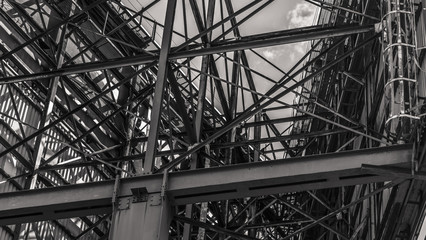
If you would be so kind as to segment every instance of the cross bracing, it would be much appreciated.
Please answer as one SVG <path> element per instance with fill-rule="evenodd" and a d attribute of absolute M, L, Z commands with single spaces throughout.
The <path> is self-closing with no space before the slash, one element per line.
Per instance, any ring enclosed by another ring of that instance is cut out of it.
<path fill-rule="evenodd" d="M 0 4 L 1 116 L 0 188 L 1 210 L 1 239 L 342 239 L 417 239 L 424 216 L 424 169 L 423 102 L 425 94 L 424 81 L 424 1 L 306 1 L 301 3 L 317 15 L 312 26 L 296 26 L 288 23 L 286 6 L 297 4 L 283 1 L 198 1 L 194 0 L 118 1 L 107 0 L 89 1 L 5 1 Z M 307 49 L 305 54 L 296 49 Z"/>

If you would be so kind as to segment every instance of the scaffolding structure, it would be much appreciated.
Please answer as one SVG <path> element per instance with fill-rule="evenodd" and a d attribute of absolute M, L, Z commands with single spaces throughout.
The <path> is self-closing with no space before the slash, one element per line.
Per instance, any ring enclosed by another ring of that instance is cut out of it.
<path fill-rule="evenodd" d="M 426 66 L 426 0 L 310 0 L 288 3 L 277 0 L 27 0 L 3 0 L 0 7 L 0 239 L 148 239 L 200 240 L 223 239 L 413 240 L 418 239 L 426 212 L 425 132 Z M 293 26 L 284 8 L 305 7 L 303 14 L 316 14 L 313 26 Z"/>

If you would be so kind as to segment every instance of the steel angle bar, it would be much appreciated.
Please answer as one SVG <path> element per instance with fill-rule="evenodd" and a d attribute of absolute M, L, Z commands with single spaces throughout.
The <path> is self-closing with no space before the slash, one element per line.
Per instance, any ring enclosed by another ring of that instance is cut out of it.
<path fill-rule="evenodd" d="M 241 52 L 236 50 L 233 54 L 233 59 L 234 63 L 232 64 L 231 79 L 231 83 L 232 83 L 230 91 L 230 95 L 228 95 L 230 111 L 231 111 L 232 118 L 235 118 L 235 113 L 237 108 L 238 96 L 238 87 L 240 86 L 239 82 L 238 84 L 241 73 L 241 70 L 239 66 L 235 63 L 239 63 L 241 58 Z"/>
<path fill-rule="evenodd" d="M 184 50 L 176 52 L 172 52 L 169 56 L 169 60 L 174 60 L 224 52 L 280 45 L 301 41 L 305 41 L 324 38 L 343 36 L 350 34 L 365 33 L 375 29 L 371 24 L 366 26 L 356 26 L 320 27 L 316 27 L 312 29 L 301 28 L 301 29 L 292 30 L 291 34 L 285 31 L 273 34 L 249 36 L 242 40 L 224 41 L 218 42 L 219 45 L 192 50 Z M 155 57 L 147 54 L 130 57 L 113 59 L 102 62 L 96 62 L 85 64 L 77 64 L 64 67 L 58 70 L 54 70 L 49 72 L 44 72 L 4 78 L 0 78 L 0 84 L 25 81 L 31 81 L 53 77 L 95 71 L 102 69 L 106 69 L 122 67 L 134 65 L 140 65 L 147 64 L 158 59 L 158 53 Z M 175 50 L 172 47 L 171 51 Z"/>
<path fill-rule="evenodd" d="M 261 34 L 257 35 L 242 37 L 240 39 L 229 41 L 225 40 L 212 44 L 210 48 L 207 48 L 192 50 L 185 52 L 177 52 L 176 55 L 172 54 L 171 58 L 179 57 L 179 58 L 195 56 L 197 55 L 212 54 L 232 51 L 281 45 L 298 42 L 326 38 L 342 36 L 353 34 L 365 33 L 374 30 L 374 25 L 359 26 L 347 25 L 332 27 L 322 27 L 320 26 L 308 27 L 297 29 L 287 30 L 274 33 Z"/>
<path fill-rule="evenodd" d="M 84 103 L 83 103 L 76 108 L 63 115 L 54 121 L 47 125 L 42 128 L 41 128 L 12 146 L 4 151 L 0 153 L 0 157 L 4 156 L 17 148 L 21 146 L 26 142 L 37 136 L 52 127 L 66 119 L 77 112 L 88 106 L 94 102 L 105 96 L 107 94 L 111 92 L 115 89 L 130 81 L 133 77 L 134 76 L 130 76 L 115 84 L 111 87 L 97 95 L 88 101 Z M 137 71 L 136 74 L 139 74 L 147 70 L 156 64 L 154 62 Z"/>
<path fill-rule="evenodd" d="M 164 91 L 166 84 L 167 80 L 168 62 L 168 57 L 170 49 L 173 34 L 172 33 L 175 15 L 176 4 L 176 0 L 170 0 L 167 4 L 166 14 L 165 19 L 165 25 L 162 38 L 161 50 L 160 53 L 158 66 L 157 79 L 155 85 L 155 90 L 153 100 L 153 108 L 151 114 L 150 128 L 148 137 L 147 150 L 143 167 L 145 172 L 151 172 L 154 165 L 156 150 L 157 152 L 157 145 L 158 135 L 160 130 L 161 110 L 163 105 L 163 101 Z"/>

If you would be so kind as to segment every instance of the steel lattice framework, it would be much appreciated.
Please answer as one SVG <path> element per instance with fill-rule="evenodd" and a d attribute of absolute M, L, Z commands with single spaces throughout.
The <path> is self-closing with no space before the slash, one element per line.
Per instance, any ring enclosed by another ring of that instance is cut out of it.
<path fill-rule="evenodd" d="M 424 120 L 426 92 L 425 71 L 426 25 L 425 0 L 305 0 L 304 4 L 318 9 L 313 26 L 295 27 L 285 23 L 284 1 L 272 0 L 2 0 L 0 8 L 0 239 L 220 239 L 278 239 L 357 240 L 417 239 L 426 213 Z M 280 50 L 287 58 L 275 58 L 264 54 Z M 291 54 L 303 47 L 309 50 L 296 56 Z M 267 21 L 280 21 L 284 24 L 271 24 Z"/>

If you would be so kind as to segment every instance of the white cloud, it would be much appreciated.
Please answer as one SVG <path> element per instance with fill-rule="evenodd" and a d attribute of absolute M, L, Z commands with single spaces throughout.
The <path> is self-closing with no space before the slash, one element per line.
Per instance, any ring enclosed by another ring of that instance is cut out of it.
<path fill-rule="evenodd" d="M 264 53 L 263 54 L 266 58 L 270 60 L 274 59 L 277 55 L 276 51 L 270 50 L 266 50 L 262 52 Z"/>
<path fill-rule="evenodd" d="M 264 57 L 271 61 L 278 60 L 279 60 L 286 56 L 292 49 L 288 47 L 290 46 L 288 45 L 283 45 L 279 46 L 273 46 L 262 49 L 262 52 L 261 52 Z"/>
<path fill-rule="evenodd" d="M 287 15 L 288 24 L 289 28 L 297 28 L 312 25 L 315 15 L 316 6 L 313 5 L 308 3 L 298 3 L 294 9 L 289 11 Z"/>
<path fill-rule="evenodd" d="M 306 52 L 307 44 L 309 42 L 297 42 L 299 43 L 295 43 L 294 46 L 294 50 L 300 54 L 304 54 Z"/>
<path fill-rule="evenodd" d="M 315 17 L 315 12 L 317 7 L 311 4 L 307 3 L 298 3 L 294 9 L 289 11 L 287 15 L 288 25 L 289 29 L 310 26 L 312 25 Z M 292 44 L 294 51 L 290 56 L 290 58 L 295 59 L 301 57 L 306 51 L 307 42 L 300 42 Z"/>
<path fill-rule="evenodd" d="M 299 60 L 302 55 L 305 54 L 307 45 L 308 42 L 296 42 L 298 43 L 293 43 L 284 45 L 276 46 L 269 47 L 262 49 L 261 53 L 265 58 L 269 60 L 277 63 L 282 62 L 286 62 L 292 65 L 295 61 Z"/>

